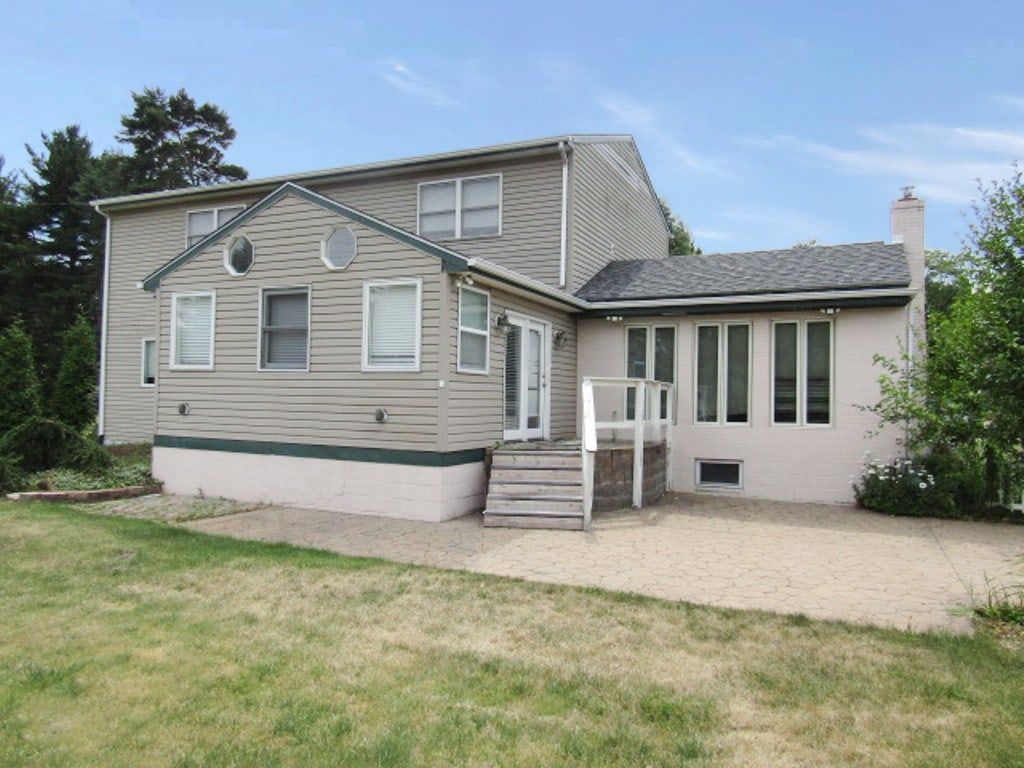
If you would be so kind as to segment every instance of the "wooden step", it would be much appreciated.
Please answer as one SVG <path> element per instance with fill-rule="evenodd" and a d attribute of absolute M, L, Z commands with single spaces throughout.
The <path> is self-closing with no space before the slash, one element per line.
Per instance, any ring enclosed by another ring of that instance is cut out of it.
<path fill-rule="evenodd" d="M 521 481 L 541 483 L 548 482 L 558 482 L 567 481 L 582 482 L 582 469 L 563 467 L 552 468 L 544 467 L 491 467 L 491 482 Z"/>
<path fill-rule="evenodd" d="M 575 495 L 580 495 L 582 490 L 582 479 L 549 481 L 515 480 L 497 480 L 492 477 L 488 490 L 490 494 L 505 496 L 513 496 L 526 495 L 531 496 L 551 494 L 560 495 L 570 494 Z"/>
<path fill-rule="evenodd" d="M 491 527 L 572 530 L 583 530 L 583 515 L 562 516 L 542 515 L 538 516 L 517 514 L 507 514 L 494 513 L 484 514 L 484 527 Z"/>
<path fill-rule="evenodd" d="M 572 468 L 579 469 L 582 465 L 581 454 L 574 452 L 495 452 L 492 457 L 492 467 L 499 468 L 526 468 L 530 467 L 553 468 Z"/>
<path fill-rule="evenodd" d="M 498 509 L 509 512 L 549 512 L 558 514 L 575 513 L 582 513 L 583 505 L 581 496 L 566 496 L 562 497 L 546 496 L 523 497 L 495 495 L 489 494 L 487 498 L 485 513 L 490 510 Z"/>

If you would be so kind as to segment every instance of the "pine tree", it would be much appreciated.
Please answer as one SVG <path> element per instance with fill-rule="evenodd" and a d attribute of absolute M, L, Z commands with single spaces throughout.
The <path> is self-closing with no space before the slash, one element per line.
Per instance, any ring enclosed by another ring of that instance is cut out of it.
<path fill-rule="evenodd" d="M 659 196 L 659 204 L 670 229 L 670 234 L 668 250 L 668 255 L 682 255 L 701 254 L 702 250 L 694 245 L 692 236 L 683 221 L 674 216 L 667 202 Z"/>
<path fill-rule="evenodd" d="M 80 316 L 65 334 L 59 370 L 48 410 L 53 417 L 79 432 L 89 425 L 96 415 L 97 361 L 96 334 L 94 328 L 86 317 Z"/>
<path fill-rule="evenodd" d="M 183 89 L 169 96 L 159 88 L 146 88 L 140 93 L 132 92 L 135 105 L 133 113 L 122 117 L 123 130 L 117 137 L 119 141 L 131 145 L 134 153 L 126 159 L 127 173 L 132 192 L 156 191 L 245 179 L 248 173 L 242 167 L 224 162 L 224 152 L 235 139 L 236 133 L 224 111 L 209 103 L 199 104 Z"/>
<path fill-rule="evenodd" d="M 31 339 L 20 321 L 14 321 L 0 335 L 0 393 L 4 393 L 0 401 L 0 436 L 31 418 L 40 415 L 41 409 L 38 378 L 36 372 Z"/>

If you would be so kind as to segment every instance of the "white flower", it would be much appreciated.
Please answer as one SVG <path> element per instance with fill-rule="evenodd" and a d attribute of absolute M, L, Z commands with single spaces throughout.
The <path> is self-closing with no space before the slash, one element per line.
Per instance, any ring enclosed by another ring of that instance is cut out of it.
<path fill-rule="evenodd" d="M 922 481 L 919 485 L 919 488 L 923 490 L 927 488 L 927 483 L 923 482 Z"/>

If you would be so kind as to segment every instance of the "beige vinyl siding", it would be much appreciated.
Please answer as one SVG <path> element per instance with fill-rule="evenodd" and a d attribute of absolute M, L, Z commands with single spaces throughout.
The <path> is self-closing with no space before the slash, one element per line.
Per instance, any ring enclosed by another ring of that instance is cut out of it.
<path fill-rule="evenodd" d="M 243 277 L 230 277 L 224 269 L 221 247 L 212 247 L 164 279 L 161 286 L 160 378 L 156 431 L 164 435 L 437 451 L 440 261 L 303 200 L 288 195 L 240 227 L 232 236 L 245 235 L 253 243 L 255 256 L 251 271 Z M 422 281 L 421 364 L 419 372 L 362 372 L 363 283 L 370 279 L 417 278 Z M 309 286 L 311 306 L 309 371 L 257 371 L 260 289 L 305 287 Z M 216 289 L 214 371 L 171 371 L 168 365 L 171 296 L 175 291 Z M 337 225 L 350 226 L 358 238 L 357 256 L 345 270 L 329 271 L 320 260 L 320 238 Z M 388 410 L 389 422 L 379 425 L 373 417 L 378 407 Z M 179 416 L 178 405 L 189 403 L 189 415 Z"/>
<path fill-rule="evenodd" d="M 187 235 L 187 211 L 205 207 L 250 204 L 252 200 L 231 199 L 225 202 L 180 204 L 157 209 L 111 213 L 111 237 L 105 373 L 105 412 L 104 437 L 109 442 L 150 441 L 154 433 L 154 388 L 141 386 L 142 338 L 157 338 L 157 307 L 154 295 L 141 289 L 138 284 L 143 278 L 185 250 Z"/>
<path fill-rule="evenodd" d="M 491 314 L 489 368 L 488 375 L 457 373 L 455 354 L 458 329 L 458 290 L 453 283 L 450 292 L 452 298 L 449 312 L 448 337 L 452 352 L 446 389 L 447 437 L 449 450 L 485 447 L 503 439 L 503 407 L 505 348 L 505 338 L 493 328 L 493 317 L 507 311 L 549 323 L 551 332 L 565 330 L 566 340 L 562 349 L 551 348 L 551 374 L 549 380 L 551 403 L 551 438 L 570 438 L 575 435 L 576 394 L 577 386 L 575 319 L 564 312 L 497 289 L 489 289 Z"/>
<path fill-rule="evenodd" d="M 418 183 L 499 173 L 502 178 L 501 235 L 438 241 L 465 256 L 485 258 L 522 274 L 557 286 L 560 255 L 561 157 L 555 152 L 549 156 L 511 162 L 481 164 L 455 169 L 430 171 L 391 177 L 310 186 L 324 195 L 413 233 L 417 232 Z"/>
<path fill-rule="evenodd" d="M 573 151 L 571 185 L 571 239 L 570 288 L 574 293 L 609 262 L 615 260 L 664 257 L 667 253 L 668 236 L 657 201 L 652 197 L 634 145 L 630 142 L 577 144 Z"/>

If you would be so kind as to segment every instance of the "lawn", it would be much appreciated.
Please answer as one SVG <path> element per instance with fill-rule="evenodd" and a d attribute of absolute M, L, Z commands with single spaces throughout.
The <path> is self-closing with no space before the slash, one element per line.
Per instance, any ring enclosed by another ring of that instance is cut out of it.
<path fill-rule="evenodd" d="M 98 516 L 55 505 L 2 503 L 0 512 L 0 765 L 339 766 L 1024 766 L 1024 651 L 1006 649 L 987 636 L 918 635 L 753 612 L 726 611 L 618 594 L 362 560 L 277 545 L 234 541 L 192 533 L 162 522 Z"/>

